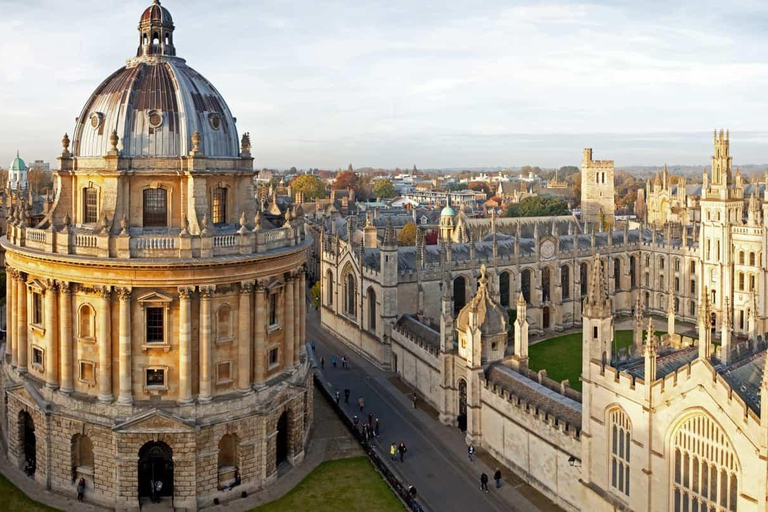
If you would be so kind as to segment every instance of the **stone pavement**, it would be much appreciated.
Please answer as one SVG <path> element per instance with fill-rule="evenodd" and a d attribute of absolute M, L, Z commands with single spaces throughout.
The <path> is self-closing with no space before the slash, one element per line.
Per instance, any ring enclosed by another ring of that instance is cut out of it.
<path fill-rule="evenodd" d="M 314 431 L 304 461 L 296 468 L 281 468 L 280 478 L 265 489 L 242 499 L 238 499 L 204 509 L 208 511 L 219 511 L 238 512 L 248 510 L 280 498 L 291 490 L 323 461 L 351 457 L 363 456 L 364 452 L 324 399 L 320 393 L 315 390 L 314 405 Z M 74 499 L 42 489 L 19 470 L 12 467 L 4 454 L 0 458 L 0 473 L 34 500 L 56 509 L 81 512 L 100 512 L 108 510 L 89 503 L 79 503 Z M 162 510 L 171 510 L 170 503 L 153 504 L 145 503 L 141 511 Z M 239 491 L 235 488 L 231 492 L 239 496 Z"/>
<path fill-rule="evenodd" d="M 464 434 L 456 428 L 443 425 L 434 419 L 434 412 L 424 407 L 414 409 L 410 397 L 402 391 L 403 385 L 395 385 L 389 380 L 394 374 L 381 371 L 353 351 L 320 326 L 318 314 L 313 308 L 308 308 L 307 321 L 307 341 L 316 340 L 315 360 L 325 359 L 325 369 L 316 368 L 316 373 L 321 380 L 341 393 L 341 402 L 348 415 L 358 415 L 362 424 L 370 411 L 381 423 L 381 437 L 373 442 L 382 459 L 389 462 L 391 469 L 408 485 L 413 485 L 418 491 L 419 503 L 427 510 L 444 512 L 451 511 L 518 511 L 525 512 L 561 510 L 535 490 L 512 475 L 510 471 L 502 467 L 506 480 L 499 490 L 492 488 L 488 494 L 480 490 L 480 474 L 485 472 L 491 481 L 496 467 L 489 457 L 476 457 L 474 464 L 468 461 Z M 389 461 L 389 445 L 403 441 L 408 448 L 404 463 Z M 350 369 L 342 370 L 340 360 L 344 354 L 350 362 Z M 351 389 L 349 404 L 344 404 L 344 388 Z M 339 367 L 334 369 L 330 362 L 334 354 L 339 360 Z M 359 396 L 364 396 L 365 407 L 361 413 L 358 404 Z"/>

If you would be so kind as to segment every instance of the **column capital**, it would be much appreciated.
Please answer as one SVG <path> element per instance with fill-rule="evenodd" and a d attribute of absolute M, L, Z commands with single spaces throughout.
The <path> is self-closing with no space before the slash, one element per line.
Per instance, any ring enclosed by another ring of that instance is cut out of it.
<path fill-rule="evenodd" d="M 96 286 L 96 291 L 101 298 L 111 299 L 112 291 L 111 286 Z"/>
<path fill-rule="evenodd" d="M 240 293 L 245 295 L 249 295 L 253 293 L 255 287 L 254 283 L 250 281 L 245 281 L 247 282 L 241 282 L 240 285 Z"/>
<path fill-rule="evenodd" d="M 63 281 L 59 280 L 58 285 L 60 293 L 70 295 L 73 291 L 73 285 L 71 282 L 67 281 Z"/>
<path fill-rule="evenodd" d="M 54 291 L 56 290 L 58 286 L 58 282 L 56 280 L 52 279 L 46 279 L 44 285 L 45 283 L 45 290 L 48 291 Z"/>
<path fill-rule="evenodd" d="M 267 279 L 258 279 L 260 280 L 256 280 L 255 287 L 256 291 L 259 293 L 264 293 L 266 290 L 268 286 L 269 282 Z"/>
<path fill-rule="evenodd" d="M 216 289 L 216 285 L 206 285 L 198 287 L 200 296 L 201 299 L 210 300 Z M 181 294 L 181 288 L 180 291 Z"/>
<path fill-rule="evenodd" d="M 194 293 L 194 288 L 192 287 L 185 286 L 181 286 L 179 287 L 178 288 L 179 298 L 181 299 L 188 300 L 191 298 L 193 291 Z"/>
<path fill-rule="evenodd" d="M 128 287 L 121 287 L 116 289 L 117 294 L 121 302 L 130 302 L 132 294 L 132 288 Z"/>

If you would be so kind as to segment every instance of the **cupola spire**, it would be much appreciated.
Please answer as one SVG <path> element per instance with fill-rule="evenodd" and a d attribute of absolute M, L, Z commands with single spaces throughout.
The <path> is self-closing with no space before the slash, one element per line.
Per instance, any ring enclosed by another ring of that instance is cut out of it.
<path fill-rule="evenodd" d="M 159 0 L 154 0 L 152 4 L 142 14 L 138 28 L 140 35 L 140 40 L 137 52 L 137 57 L 145 57 L 155 55 L 175 56 L 176 52 L 173 42 L 173 34 L 175 27 L 170 13 L 166 8 L 162 6 Z"/>

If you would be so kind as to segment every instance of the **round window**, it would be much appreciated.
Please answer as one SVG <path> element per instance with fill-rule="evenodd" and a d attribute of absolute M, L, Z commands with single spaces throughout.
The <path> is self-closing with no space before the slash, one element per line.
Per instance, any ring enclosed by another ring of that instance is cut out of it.
<path fill-rule="evenodd" d="M 214 130 L 219 130 L 221 124 L 221 120 L 219 116 L 219 115 L 214 113 L 209 115 L 209 122 L 211 126 Z"/>
<path fill-rule="evenodd" d="M 151 110 L 148 114 L 148 121 L 150 126 L 154 128 L 158 127 L 162 124 L 163 120 L 163 116 L 161 112 L 156 110 Z"/>
<path fill-rule="evenodd" d="M 90 118 L 90 122 L 93 128 L 97 128 L 102 125 L 103 116 L 100 112 L 95 112 L 91 114 Z"/>

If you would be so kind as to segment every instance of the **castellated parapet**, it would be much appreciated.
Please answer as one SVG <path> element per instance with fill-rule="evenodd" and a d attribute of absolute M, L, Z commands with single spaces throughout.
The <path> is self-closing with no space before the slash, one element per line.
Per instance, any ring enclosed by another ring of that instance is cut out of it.
<path fill-rule="evenodd" d="M 614 224 L 614 160 L 592 160 L 592 148 L 584 148 L 581 172 L 581 199 L 582 221 L 591 224 L 599 223 L 603 218 L 607 223 Z"/>

